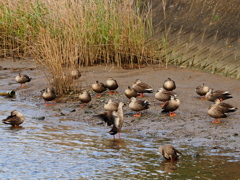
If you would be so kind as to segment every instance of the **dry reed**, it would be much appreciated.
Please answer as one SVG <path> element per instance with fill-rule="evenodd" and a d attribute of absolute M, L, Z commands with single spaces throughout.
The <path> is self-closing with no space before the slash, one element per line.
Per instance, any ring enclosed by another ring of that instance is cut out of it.
<path fill-rule="evenodd" d="M 1 19 L 4 23 L 2 30 L 4 33 L 2 42 L 8 42 L 11 36 L 24 42 L 21 46 L 5 46 L 5 49 L 13 49 L 18 48 L 19 52 L 30 53 L 35 59 L 39 63 L 45 67 L 53 79 L 54 83 L 59 94 L 67 93 L 73 88 L 69 80 L 70 71 L 73 69 L 79 69 L 83 66 L 99 64 L 108 64 L 120 66 L 128 64 L 132 67 L 135 63 L 139 66 L 144 63 L 147 63 L 154 58 L 154 41 L 149 41 L 152 35 L 151 8 L 140 0 L 132 0 L 128 1 L 116 0 L 112 1 L 106 0 L 83 0 L 79 1 L 73 0 L 67 0 L 51 1 L 43 0 L 11 1 L 3 0 L 0 10 Z"/>

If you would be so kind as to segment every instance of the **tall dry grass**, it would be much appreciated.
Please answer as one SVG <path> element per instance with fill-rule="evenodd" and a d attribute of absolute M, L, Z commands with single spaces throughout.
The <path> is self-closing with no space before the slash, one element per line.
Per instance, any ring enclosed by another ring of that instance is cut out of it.
<path fill-rule="evenodd" d="M 56 88 L 59 94 L 65 93 L 71 89 L 70 82 L 65 80 L 71 70 L 75 68 L 98 64 L 109 64 L 118 66 L 122 66 L 128 64 L 131 68 L 135 64 L 151 63 L 154 58 L 154 47 L 157 43 L 150 41 L 152 33 L 151 8 L 141 0 L 130 0 L 126 1 L 122 0 L 61 0 L 57 1 L 41 0 L 28 0 L 24 1 L 8 0 L 2 0 L 0 8 L 0 18 L 3 25 L 1 30 L 2 46 L 6 49 L 19 49 L 14 53 L 26 53 L 34 56 L 37 62 L 43 65 L 58 83 Z M 18 39 L 14 43 L 23 42 L 18 45 L 9 42 L 10 38 Z M 7 46 L 6 43 L 12 44 L 11 45 Z"/>

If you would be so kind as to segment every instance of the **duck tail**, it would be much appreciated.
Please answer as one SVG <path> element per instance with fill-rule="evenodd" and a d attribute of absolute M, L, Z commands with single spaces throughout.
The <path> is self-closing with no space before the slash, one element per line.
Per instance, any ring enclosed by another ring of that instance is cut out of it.
<path fill-rule="evenodd" d="M 235 107 L 230 108 L 228 109 L 229 111 L 227 112 L 234 112 L 239 108 Z"/>
<path fill-rule="evenodd" d="M 118 133 L 116 126 L 113 126 L 111 130 L 109 132 L 110 135 L 114 135 Z"/>
<path fill-rule="evenodd" d="M 146 110 L 147 109 L 148 109 L 150 105 L 150 104 L 146 99 L 143 103 L 143 104 Z"/>
<path fill-rule="evenodd" d="M 153 93 L 153 89 L 146 89 L 146 93 Z"/>

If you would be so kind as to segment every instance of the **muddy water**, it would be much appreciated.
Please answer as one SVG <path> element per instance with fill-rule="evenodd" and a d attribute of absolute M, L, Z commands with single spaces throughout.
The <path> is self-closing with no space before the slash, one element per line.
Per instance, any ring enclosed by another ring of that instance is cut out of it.
<path fill-rule="evenodd" d="M 228 151 L 219 153 L 218 149 L 205 149 L 184 144 L 172 143 L 184 154 L 177 162 L 168 162 L 161 158 L 157 150 L 160 144 L 166 144 L 171 141 L 161 136 L 162 132 L 158 134 L 151 134 L 143 131 L 135 132 L 122 131 L 122 140 L 113 140 L 111 136 L 107 134 L 108 129 L 102 125 L 90 126 L 91 124 L 69 119 L 60 119 L 57 117 L 46 116 L 45 120 L 38 120 L 33 117 L 40 117 L 44 112 L 34 105 L 23 102 L 11 101 L 11 99 L 0 97 L 1 102 L 0 111 L 1 109 L 0 119 L 5 118 L 13 109 L 17 109 L 25 114 L 26 120 L 20 128 L 12 128 L 4 124 L 0 124 L 0 168 L 0 179 L 59 179 L 63 178 L 70 179 L 166 179 L 238 179 L 240 176 L 240 153 Z M 196 157 L 196 153 L 200 153 L 200 157 Z"/>

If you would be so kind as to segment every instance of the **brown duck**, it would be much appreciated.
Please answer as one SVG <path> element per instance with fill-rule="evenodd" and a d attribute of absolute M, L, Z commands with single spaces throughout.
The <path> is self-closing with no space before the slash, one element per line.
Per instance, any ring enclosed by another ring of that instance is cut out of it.
<path fill-rule="evenodd" d="M 205 97 L 206 93 L 211 89 L 203 83 L 203 84 L 199 86 L 195 89 L 196 93 L 200 96 L 200 99 L 205 99 Z"/>
<path fill-rule="evenodd" d="M 213 102 L 217 99 L 219 99 L 221 101 L 231 98 L 233 98 L 229 92 L 227 91 L 217 90 L 213 91 L 213 89 L 210 89 L 206 94 L 206 98 L 208 101 L 212 101 Z"/>
<path fill-rule="evenodd" d="M 80 100 L 82 104 L 81 107 L 87 107 L 88 106 L 90 101 L 91 101 L 91 95 L 86 91 L 88 90 L 84 90 L 81 94 L 80 92 L 79 99 Z"/>
<path fill-rule="evenodd" d="M 112 129 L 109 132 L 109 134 L 113 135 L 115 139 L 115 134 L 119 133 L 118 134 L 118 138 L 120 139 L 120 134 L 121 130 L 124 120 L 123 113 L 123 109 L 124 103 L 122 102 L 120 102 L 118 108 L 118 110 L 117 111 L 113 111 L 112 114 L 114 122 L 113 125 Z"/>
<path fill-rule="evenodd" d="M 114 118 L 112 114 L 112 111 L 108 111 L 101 113 L 97 115 L 94 116 L 98 117 L 105 122 L 106 126 L 110 126 L 113 125 L 114 121 Z"/>
<path fill-rule="evenodd" d="M 118 84 L 116 80 L 111 77 L 107 79 L 106 82 L 106 86 L 109 90 L 108 94 L 117 94 L 116 88 L 117 89 L 118 88 Z"/>
<path fill-rule="evenodd" d="M 12 111 L 10 116 L 9 116 L 5 119 L 2 120 L 3 123 L 12 125 L 13 127 L 17 127 L 24 122 L 24 115 L 16 110 L 15 110 L 13 111 Z"/>
<path fill-rule="evenodd" d="M 211 122 L 216 123 L 220 123 L 220 118 L 224 118 L 228 117 L 229 114 L 227 113 L 234 112 L 238 109 L 238 108 L 231 105 L 227 103 L 222 102 L 218 99 L 216 99 L 215 102 L 215 104 L 213 104 L 209 107 L 208 111 L 208 115 L 211 117 L 215 118 L 214 121 Z"/>
<path fill-rule="evenodd" d="M 77 80 L 81 77 L 81 73 L 79 69 L 73 69 L 70 74 L 73 80 Z"/>
<path fill-rule="evenodd" d="M 148 101 L 146 100 L 139 100 L 134 97 L 133 98 L 132 96 L 131 101 L 129 104 L 129 108 L 134 111 L 136 111 L 136 114 L 133 116 L 137 117 L 141 117 L 142 115 L 142 111 L 149 108 L 149 104 L 150 105 Z"/>
<path fill-rule="evenodd" d="M 107 111 L 117 111 L 118 109 L 119 104 L 116 102 L 112 101 L 112 99 L 109 99 L 107 104 L 104 104 L 104 109 Z"/>
<path fill-rule="evenodd" d="M 56 93 L 55 93 L 54 89 L 46 88 L 45 92 L 42 94 L 42 97 L 45 101 L 45 105 L 54 105 L 54 102 L 56 101 L 54 101 L 56 97 Z"/>
<path fill-rule="evenodd" d="M 103 92 L 106 91 L 107 88 L 106 87 L 104 84 L 98 81 L 95 82 L 97 83 L 92 84 L 92 88 L 94 92 L 99 93 L 95 96 L 97 97 L 101 97 Z"/>
<path fill-rule="evenodd" d="M 174 116 L 177 114 L 173 112 L 176 110 L 177 110 L 180 104 L 180 101 L 177 97 L 177 95 L 173 95 L 170 100 L 166 102 L 162 108 L 162 110 L 163 108 L 162 113 L 167 112 L 168 112 L 170 116 Z"/>
<path fill-rule="evenodd" d="M 164 81 L 163 86 L 164 89 L 168 91 L 174 91 L 172 90 L 176 89 L 176 85 L 175 81 L 174 81 L 170 78 L 168 78 L 168 79 Z"/>
<path fill-rule="evenodd" d="M 125 89 L 124 93 L 128 99 L 131 99 L 133 97 L 137 97 L 137 91 L 129 86 L 127 87 L 129 88 Z"/>
<path fill-rule="evenodd" d="M 138 94 L 139 92 L 140 94 L 139 98 L 140 97 L 143 97 L 143 93 L 152 93 L 153 91 L 153 89 L 147 84 L 143 82 L 140 81 L 142 80 L 137 79 L 136 81 L 132 86 L 132 88 L 136 90 Z"/>
<path fill-rule="evenodd" d="M 177 160 L 180 154 L 183 154 L 180 152 L 171 145 L 164 145 L 159 147 L 159 151 L 165 159 L 170 160 L 170 161 Z"/>
<path fill-rule="evenodd" d="M 173 95 L 173 93 L 169 91 L 167 91 L 162 88 L 160 88 L 155 94 L 155 98 L 160 101 L 161 101 L 165 102 L 160 106 L 164 106 L 166 102 L 170 100 L 172 95 Z"/>
<path fill-rule="evenodd" d="M 15 78 L 16 82 L 21 84 L 19 85 L 22 87 L 26 86 L 26 83 L 31 81 L 32 78 L 31 78 L 25 74 L 23 74 L 19 73 Z"/>

